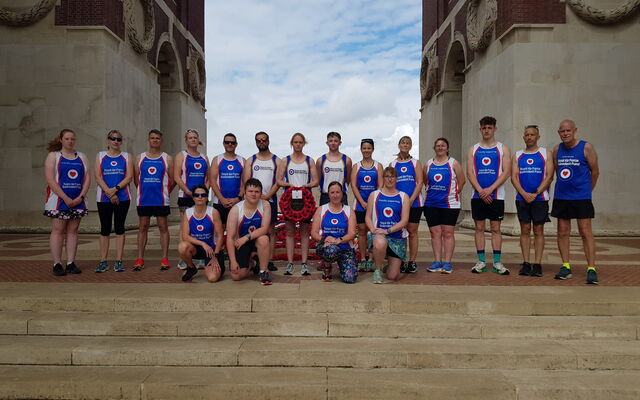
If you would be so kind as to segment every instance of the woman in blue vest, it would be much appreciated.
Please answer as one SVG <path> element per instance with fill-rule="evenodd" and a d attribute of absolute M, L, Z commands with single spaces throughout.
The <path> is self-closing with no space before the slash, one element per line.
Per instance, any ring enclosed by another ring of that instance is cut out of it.
<path fill-rule="evenodd" d="M 85 198 L 90 186 L 91 180 L 88 171 L 88 163 L 83 153 L 77 152 L 75 148 L 76 138 L 74 131 L 67 129 L 63 129 L 56 138 L 49 142 L 47 148 L 49 152 L 45 161 L 45 177 L 47 186 L 44 215 L 51 218 L 52 224 L 52 229 L 50 237 L 50 249 L 53 260 L 53 274 L 57 276 L 63 276 L 67 274 L 78 274 L 82 271 L 74 263 L 77 250 L 78 238 L 77 234 L 81 219 L 88 214 Z M 67 266 L 63 268 L 61 259 L 62 255 L 62 249 L 66 237 L 66 244 Z"/>
<path fill-rule="evenodd" d="M 311 232 L 312 237 L 319 242 L 315 252 L 323 259 L 323 270 L 322 279 L 326 282 L 333 281 L 332 270 L 332 263 L 337 262 L 342 280 L 346 283 L 355 283 L 357 276 L 356 258 L 352 241 L 355 236 L 356 226 L 355 216 L 352 209 L 347 205 L 342 205 L 343 187 L 340 182 L 334 181 L 328 185 L 329 203 L 318 208 L 313 218 L 313 224 Z"/>
<path fill-rule="evenodd" d="M 290 143 L 293 150 L 292 154 L 280 160 L 279 166 L 277 172 L 277 184 L 286 190 L 290 187 L 299 188 L 305 188 L 310 189 L 318 185 L 319 180 L 314 160 L 303 153 L 303 149 L 307 142 L 305 136 L 301 133 L 295 133 L 292 137 Z M 288 263 L 285 270 L 284 275 L 292 275 L 294 272 L 294 255 L 296 222 L 285 218 L 286 236 L 286 246 Z M 309 227 L 311 220 L 300 221 L 301 263 L 301 275 L 310 275 L 307 262 L 309 243 Z"/>
<path fill-rule="evenodd" d="M 410 201 L 408 195 L 397 188 L 398 173 L 395 167 L 389 166 L 383 170 L 383 187 L 375 191 L 369 196 L 367 212 L 365 220 L 369 230 L 368 239 L 369 247 L 373 249 L 375 268 L 373 276 L 373 283 L 382 284 L 382 272 L 385 256 L 388 260 L 387 271 L 387 278 L 391 280 L 399 280 L 401 264 L 406 258 L 407 241 L 408 233 L 405 228 L 409 220 Z"/>
<path fill-rule="evenodd" d="M 133 180 L 133 163 L 128 153 L 121 151 L 124 136 L 117 130 L 112 130 L 107 135 L 107 151 L 101 151 L 96 156 L 94 171 L 97 187 L 97 194 L 96 198 L 101 227 L 100 246 L 100 261 L 95 270 L 96 273 L 106 272 L 109 268 L 107 261 L 112 225 L 113 224 L 116 236 L 116 260 L 113 267 L 115 272 L 123 272 L 125 268 L 122 262 L 125 240 L 125 221 L 130 205 L 131 197 L 128 184 Z"/>

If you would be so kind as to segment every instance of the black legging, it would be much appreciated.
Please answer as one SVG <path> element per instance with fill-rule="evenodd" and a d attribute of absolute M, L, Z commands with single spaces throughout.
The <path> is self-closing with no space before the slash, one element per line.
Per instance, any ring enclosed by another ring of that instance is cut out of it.
<path fill-rule="evenodd" d="M 101 225 L 101 236 L 110 236 L 112 225 L 112 219 L 114 223 L 115 231 L 115 235 L 121 235 L 125 233 L 125 222 L 128 211 L 130 205 L 130 201 L 120 201 L 119 204 L 114 204 L 110 202 L 97 202 L 98 213 Z"/>

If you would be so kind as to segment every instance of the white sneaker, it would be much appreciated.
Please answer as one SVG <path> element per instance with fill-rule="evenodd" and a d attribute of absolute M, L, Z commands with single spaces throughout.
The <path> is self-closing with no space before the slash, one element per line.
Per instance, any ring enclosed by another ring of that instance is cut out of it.
<path fill-rule="evenodd" d="M 508 275 L 511 273 L 510 272 L 501 262 L 497 262 L 493 264 L 493 267 L 492 272 L 502 275 Z"/>
<path fill-rule="evenodd" d="M 479 274 L 487 271 L 486 264 L 485 262 L 479 261 L 472 267 L 471 272 L 474 273 Z"/>
<path fill-rule="evenodd" d="M 180 259 L 177 265 L 180 270 L 186 270 L 188 266 L 187 265 L 182 259 Z"/>

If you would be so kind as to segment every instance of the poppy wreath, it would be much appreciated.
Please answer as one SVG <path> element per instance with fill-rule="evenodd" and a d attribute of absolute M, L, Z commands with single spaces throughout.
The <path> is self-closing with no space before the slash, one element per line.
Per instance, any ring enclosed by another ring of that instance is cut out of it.
<path fill-rule="evenodd" d="M 279 206 L 282 213 L 286 219 L 298 222 L 311 219 L 316 210 L 315 200 L 311 192 L 307 188 L 297 187 L 290 187 L 284 192 L 279 201 Z M 292 193 L 294 190 L 298 190 L 302 191 L 304 206 L 299 210 L 292 209 Z"/>

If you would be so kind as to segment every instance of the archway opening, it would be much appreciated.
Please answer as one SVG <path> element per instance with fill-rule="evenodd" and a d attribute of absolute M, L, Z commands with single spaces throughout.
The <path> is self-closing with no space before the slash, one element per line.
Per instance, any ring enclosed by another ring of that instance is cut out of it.
<path fill-rule="evenodd" d="M 181 95 L 182 97 L 180 67 L 174 49 L 169 42 L 164 42 L 159 49 L 157 61 L 158 77 L 158 83 L 160 87 L 160 129 L 163 133 L 164 151 L 172 155 L 179 151 L 181 147 L 181 123 L 182 119 L 181 112 Z"/>
<path fill-rule="evenodd" d="M 448 53 L 444 70 L 443 85 L 443 133 L 450 143 L 450 155 L 458 160 L 462 163 L 464 156 L 462 146 L 463 130 L 462 132 L 463 98 L 463 88 L 465 81 L 465 71 L 466 65 L 463 46 L 459 41 L 454 41 Z"/>

